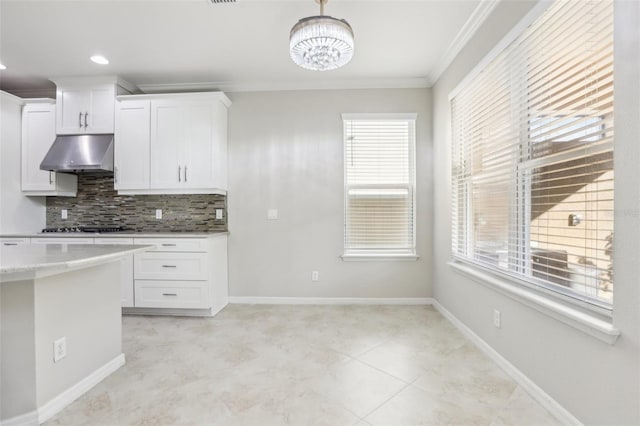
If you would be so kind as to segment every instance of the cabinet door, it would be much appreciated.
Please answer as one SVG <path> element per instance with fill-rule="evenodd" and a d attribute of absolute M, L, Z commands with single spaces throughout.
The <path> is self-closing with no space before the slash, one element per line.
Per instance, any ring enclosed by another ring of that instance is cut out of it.
<path fill-rule="evenodd" d="M 85 133 L 84 120 L 84 114 L 88 112 L 91 101 L 91 92 L 85 88 L 75 88 L 63 89 L 59 88 L 57 92 L 57 101 L 58 110 L 56 130 L 58 134 L 80 134 Z"/>
<path fill-rule="evenodd" d="M 142 101 L 118 101 L 116 105 L 114 160 L 114 186 L 116 190 L 133 189 L 148 189 L 150 185 L 150 171 L 149 167 L 150 159 L 150 100 Z"/>
<path fill-rule="evenodd" d="M 84 133 L 102 134 L 114 133 L 114 116 L 115 86 L 112 84 L 102 86 L 89 89 L 89 96 L 90 102 L 87 109 L 87 126 Z"/>
<path fill-rule="evenodd" d="M 185 107 L 185 142 L 183 148 L 184 168 L 185 166 L 184 179 L 185 188 L 201 189 L 199 188 L 211 188 L 215 186 L 213 170 L 214 156 L 213 144 L 215 123 L 214 116 L 214 105 L 210 101 L 205 103 L 192 103 Z"/>
<path fill-rule="evenodd" d="M 51 104 L 28 104 L 24 106 L 22 114 L 22 156 L 21 187 L 23 191 L 46 191 L 55 189 L 55 184 L 56 174 L 48 171 L 40 170 L 40 164 L 51 146 L 56 137 L 55 128 L 55 105 Z"/>
<path fill-rule="evenodd" d="M 184 174 L 184 166 L 182 162 L 182 146 L 184 142 L 184 105 L 178 102 L 166 101 L 151 101 L 151 132 L 150 155 L 150 185 L 152 189 L 164 189 L 179 188 L 183 186 Z"/>

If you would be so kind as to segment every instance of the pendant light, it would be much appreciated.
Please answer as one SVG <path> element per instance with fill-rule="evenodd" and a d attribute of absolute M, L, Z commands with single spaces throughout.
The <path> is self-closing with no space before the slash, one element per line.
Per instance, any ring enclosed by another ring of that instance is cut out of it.
<path fill-rule="evenodd" d="M 320 15 L 300 19 L 293 27 L 290 34 L 290 54 L 293 61 L 298 65 L 306 69 L 320 71 L 332 70 L 347 64 L 353 56 L 354 48 L 354 39 L 353 30 L 346 20 L 339 19 L 324 15 L 324 6 L 329 0 L 315 0 L 320 6 Z"/>

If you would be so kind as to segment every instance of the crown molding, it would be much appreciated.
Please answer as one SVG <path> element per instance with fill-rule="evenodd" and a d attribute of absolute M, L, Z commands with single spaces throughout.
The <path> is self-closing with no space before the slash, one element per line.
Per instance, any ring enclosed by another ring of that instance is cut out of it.
<path fill-rule="evenodd" d="M 353 79 L 337 80 L 297 81 L 233 82 L 229 81 L 188 83 L 154 84 L 139 84 L 138 88 L 144 93 L 160 93 L 206 91 L 241 92 L 266 91 L 311 90 L 368 89 L 427 88 L 431 86 L 428 78 L 375 79 Z"/>
<path fill-rule="evenodd" d="M 465 46 L 495 8 L 501 0 L 480 0 L 480 2 L 446 50 L 444 55 L 441 56 L 432 69 L 427 78 L 433 86 L 442 74 Z"/>

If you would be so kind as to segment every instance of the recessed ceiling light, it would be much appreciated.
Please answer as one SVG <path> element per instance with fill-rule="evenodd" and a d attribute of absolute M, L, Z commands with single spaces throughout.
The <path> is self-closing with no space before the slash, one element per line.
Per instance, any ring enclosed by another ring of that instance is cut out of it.
<path fill-rule="evenodd" d="M 7 68 L 6 66 L 0 63 L 0 70 L 6 70 Z"/>
<path fill-rule="evenodd" d="M 106 58 L 100 55 L 95 55 L 90 58 L 94 63 L 102 65 L 106 65 L 109 64 L 109 60 Z"/>

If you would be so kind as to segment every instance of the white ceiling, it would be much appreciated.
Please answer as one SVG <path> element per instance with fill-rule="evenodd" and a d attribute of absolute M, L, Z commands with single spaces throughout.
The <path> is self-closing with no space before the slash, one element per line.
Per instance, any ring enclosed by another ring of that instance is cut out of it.
<path fill-rule="evenodd" d="M 288 48 L 289 31 L 299 18 L 318 14 L 319 6 L 312 0 L 239 0 L 235 3 L 211 5 L 208 0 L 161 1 L 157 0 L 105 0 L 59 1 L 0 0 L 0 62 L 8 67 L 0 73 L 0 88 L 16 92 L 52 87 L 47 78 L 95 75 L 117 75 L 147 91 L 165 90 L 173 85 L 188 83 L 193 88 L 217 88 L 228 91 L 243 90 L 367 87 L 426 87 L 432 83 L 493 7 L 497 0 L 424 0 L 400 1 L 330 0 L 325 9 L 326 14 L 347 20 L 354 29 L 356 44 L 354 59 L 342 69 L 325 72 L 308 71 L 298 67 L 289 59 Z M 100 53 L 112 61 L 106 67 L 93 64 L 88 58 Z"/>

